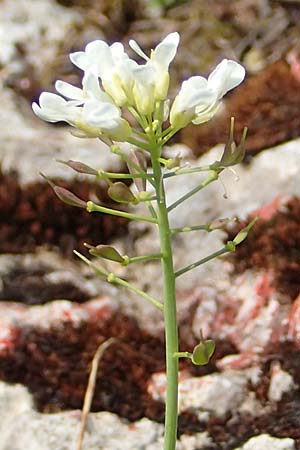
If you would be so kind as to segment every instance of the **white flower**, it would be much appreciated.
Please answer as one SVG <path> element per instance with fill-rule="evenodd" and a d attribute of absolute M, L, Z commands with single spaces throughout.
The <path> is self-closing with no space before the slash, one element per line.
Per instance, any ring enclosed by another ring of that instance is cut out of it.
<path fill-rule="evenodd" d="M 245 68 L 235 61 L 224 59 L 209 76 L 207 80 L 203 77 L 197 76 L 192 77 L 182 83 L 182 86 L 172 105 L 170 113 L 170 122 L 173 128 L 182 128 L 192 121 L 195 124 L 203 123 L 211 119 L 218 109 L 222 98 L 227 92 L 241 83 L 245 76 Z"/>
<path fill-rule="evenodd" d="M 146 55 L 134 40 L 130 40 L 129 44 L 134 51 L 141 57 L 146 60 L 146 66 L 139 66 L 147 70 L 150 66 L 152 70 L 148 72 L 144 78 L 144 85 L 150 85 L 152 91 L 152 86 L 154 83 L 154 94 L 155 100 L 165 100 L 167 96 L 169 84 L 169 66 L 176 54 L 180 38 L 178 33 L 174 32 L 166 36 L 160 44 L 153 50 L 151 52 L 150 58 Z M 143 78 L 141 74 L 140 79 Z"/>
<path fill-rule="evenodd" d="M 121 111 L 114 103 L 111 97 L 106 93 L 101 90 L 97 78 L 92 74 L 86 74 L 83 80 L 83 89 L 78 88 L 60 80 L 56 82 L 56 88 L 59 93 L 72 100 L 66 100 L 59 95 L 46 92 L 42 93 L 39 100 L 39 104 L 33 103 L 32 108 L 36 115 L 42 119 L 49 122 L 55 122 L 64 121 L 77 128 L 82 132 L 79 136 L 92 137 L 100 137 L 104 134 L 111 139 L 119 141 L 126 141 L 131 133 L 131 129 L 127 121 L 121 118 Z"/>
<path fill-rule="evenodd" d="M 169 84 L 169 77 L 168 68 L 176 53 L 179 40 L 179 33 L 170 33 L 151 53 L 150 58 L 146 56 L 135 41 L 131 40 L 129 44 L 137 54 L 146 60 L 146 64 L 140 65 L 133 60 L 129 58 L 122 44 L 117 42 L 109 46 L 106 42 L 98 40 L 92 42 L 87 45 L 84 52 L 75 52 L 70 55 L 71 61 L 77 66 L 86 72 L 91 72 L 96 76 L 101 78 L 102 85 L 106 93 L 110 95 L 118 106 L 134 106 L 142 114 L 149 114 L 153 112 L 156 100 L 165 100 L 167 95 Z"/>
<path fill-rule="evenodd" d="M 105 90 L 113 99 L 118 106 L 131 105 L 133 104 L 132 92 L 134 81 L 133 71 L 138 65 L 135 61 L 131 60 L 125 52 L 122 43 L 116 42 L 110 46 L 104 41 L 98 40 L 92 42 L 87 45 L 84 52 L 75 52 L 70 55 L 71 61 L 78 67 L 86 72 L 91 72 L 96 76 L 101 78 L 102 84 Z"/>

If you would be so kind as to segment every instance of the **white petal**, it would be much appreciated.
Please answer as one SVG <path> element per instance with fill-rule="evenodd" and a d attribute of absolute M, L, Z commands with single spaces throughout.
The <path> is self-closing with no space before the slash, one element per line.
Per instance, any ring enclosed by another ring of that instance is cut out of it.
<path fill-rule="evenodd" d="M 56 80 L 55 87 L 58 92 L 65 97 L 71 99 L 79 100 L 83 100 L 84 98 L 83 91 L 80 89 L 66 82 L 60 80 Z"/>
<path fill-rule="evenodd" d="M 201 104 L 208 104 L 215 101 L 216 94 L 209 90 L 207 81 L 204 77 L 198 76 L 194 76 L 183 82 L 181 89 L 178 95 L 177 106 L 178 110 L 184 110 L 188 109 L 193 108 Z"/>
<path fill-rule="evenodd" d="M 92 126 L 101 128 L 105 124 L 110 121 L 119 120 L 120 118 L 120 112 L 117 107 L 110 103 L 102 103 L 90 101 L 85 104 L 83 110 L 83 116 L 87 123 Z"/>
<path fill-rule="evenodd" d="M 69 56 L 71 61 L 74 65 L 78 67 L 82 70 L 86 70 L 87 66 L 87 60 L 85 52 L 79 51 L 80 52 L 75 52 L 70 54 Z"/>
<path fill-rule="evenodd" d="M 84 93 L 85 93 L 86 99 L 93 100 L 91 99 L 96 99 L 103 102 L 113 102 L 112 98 L 100 88 L 98 77 L 97 77 L 92 73 L 86 72 L 84 76 L 82 81 Z"/>
<path fill-rule="evenodd" d="M 168 34 L 161 43 L 156 47 L 151 56 L 151 60 L 157 64 L 161 66 L 166 70 L 168 69 L 169 65 L 174 58 L 176 54 L 180 38 L 179 34 L 176 32 Z"/>
<path fill-rule="evenodd" d="M 110 49 L 113 61 L 116 62 L 117 62 L 124 59 L 130 59 L 124 50 L 124 47 L 122 43 L 118 42 L 114 42 L 110 47 Z"/>
<path fill-rule="evenodd" d="M 147 61 L 149 60 L 149 58 L 140 47 L 137 43 L 136 41 L 131 39 L 129 42 L 129 45 L 135 53 L 136 53 L 143 59 Z"/>
<path fill-rule="evenodd" d="M 46 108 L 56 110 L 60 110 L 66 106 L 67 101 L 60 96 L 56 94 L 48 92 L 44 92 L 40 95 L 39 99 L 39 103 L 41 108 Z"/>
<path fill-rule="evenodd" d="M 214 70 L 210 75 L 208 79 L 208 83 L 210 88 L 216 92 L 219 99 L 223 97 L 227 92 L 235 87 L 240 84 L 243 80 L 245 76 L 245 71 L 244 67 L 235 61 L 231 60 L 224 59 Z"/>

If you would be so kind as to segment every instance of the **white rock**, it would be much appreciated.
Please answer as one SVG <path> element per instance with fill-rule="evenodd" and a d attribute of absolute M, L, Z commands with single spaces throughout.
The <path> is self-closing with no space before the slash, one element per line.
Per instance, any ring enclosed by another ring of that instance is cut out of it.
<path fill-rule="evenodd" d="M 282 369 L 279 362 L 273 362 L 271 369 L 271 376 L 269 388 L 268 392 L 268 396 L 269 400 L 277 402 L 280 401 L 284 393 L 288 392 L 296 387 L 292 376 L 287 372 Z"/>
<path fill-rule="evenodd" d="M 258 436 L 253 437 L 249 440 L 241 447 L 234 449 L 237 450 L 295 450 L 295 445 L 294 440 L 289 438 L 279 438 L 273 437 L 267 434 L 263 434 Z"/>
<path fill-rule="evenodd" d="M 248 395 L 247 384 L 247 378 L 244 373 L 236 371 L 228 371 L 225 373 L 216 373 L 200 377 L 191 377 L 181 372 L 179 382 L 179 407 L 180 413 L 192 408 L 196 413 L 207 411 L 218 416 L 222 416 L 228 411 L 236 410 L 241 405 Z M 166 389 L 166 379 L 164 373 L 157 373 L 152 376 L 148 389 L 149 393 L 157 400 L 161 400 L 165 401 Z"/>

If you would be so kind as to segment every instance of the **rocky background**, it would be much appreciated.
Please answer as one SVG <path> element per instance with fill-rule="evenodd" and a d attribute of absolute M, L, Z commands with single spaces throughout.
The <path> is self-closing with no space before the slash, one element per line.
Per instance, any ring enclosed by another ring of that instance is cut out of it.
<path fill-rule="evenodd" d="M 206 164 L 218 158 L 228 133 L 230 116 L 235 116 L 237 140 L 244 126 L 249 126 L 246 161 L 236 169 L 237 174 L 224 173 L 221 183 L 213 184 L 171 214 L 172 227 L 205 223 L 220 217 L 238 217 L 224 231 L 184 233 L 174 239 L 175 265 L 179 268 L 220 248 L 257 214 L 260 218 L 246 242 L 231 256 L 221 258 L 177 279 L 181 350 L 191 350 L 198 341 L 200 329 L 217 343 L 216 353 L 208 365 L 197 369 L 185 360 L 181 362 L 178 450 L 300 450 L 300 209 L 299 179 L 300 173 L 300 5 L 298 1 L 276 0 L 239 0 L 150 2 L 145 0 L 0 0 L 0 143 L 1 166 L 0 188 L 0 450 L 74 450 L 79 429 L 82 405 L 92 358 L 99 344 L 110 337 L 117 338 L 101 359 L 94 398 L 83 445 L 83 450 L 157 450 L 162 448 L 165 385 L 163 327 L 161 314 L 143 300 L 104 283 L 73 256 L 73 248 L 84 251 L 83 243 L 112 243 L 129 255 L 157 251 L 158 239 L 152 227 L 100 215 L 92 215 L 62 204 L 39 175 L 40 170 L 81 197 L 114 207 L 106 192 L 106 186 L 87 177 L 74 177 L 72 171 L 55 160 L 78 159 L 94 167 L 113 171 L 120 169 L 120 162 L 99 142 L 74 138 L 66 126 L 45 124 L 32 115 L 31 105 L 43 90 L 52 90 L 57 78 L 78 84 L 81 75 L 70 63 L 67 53 L 84 48 L 87 42 L 97 38 L 126 43 L 133 37 L 148 51 L 166 34 L 177 29 L 181 34 L 181 44 L 172 68 L 173 93 L 183 79 L 194 74 L 206 74 L 224 57 L 237 59 L 246 66 L 248 75 L 244 84 L 227 97 L 220 115 L 206 125 L 184 129 L 165 152 L 169 154 L 181 154 L 187 164 Z M 159 263 L 119 269 L 119 274 L 160 299 L 161 292 Z M 201 181 L 200 175 L 172 179 L 166 187 L 170 203 Z"/>

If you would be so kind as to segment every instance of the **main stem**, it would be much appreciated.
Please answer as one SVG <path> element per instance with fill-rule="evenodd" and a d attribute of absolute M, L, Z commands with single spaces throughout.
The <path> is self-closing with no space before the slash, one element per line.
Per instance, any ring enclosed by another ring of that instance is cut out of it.
<path fill-rule="evenodd" d="M 152 153 L 151 157 L 153 170 L 155 181 L 155 187 L 157 198 L 157 205 L 158 209 L 157 214 L 158 225 L 160 237 L 160 242 L 162 257 L 163 279 L 164 309 L 165 331 L 166 359 L 166 368 L 167 386 L 166 399 L 165 422 L 164 450 L 175 450 L 177 434 L 178 404 L 178 359 L 175 355 L 178 351 L 178 330 L 176 310 L 175 276 L 174 272 L 171 241 L 171 232 L 169 224 L 165 195 L 164 184 L 161 167 L 159 160 L 161 148 L 157 147 Z"/>

